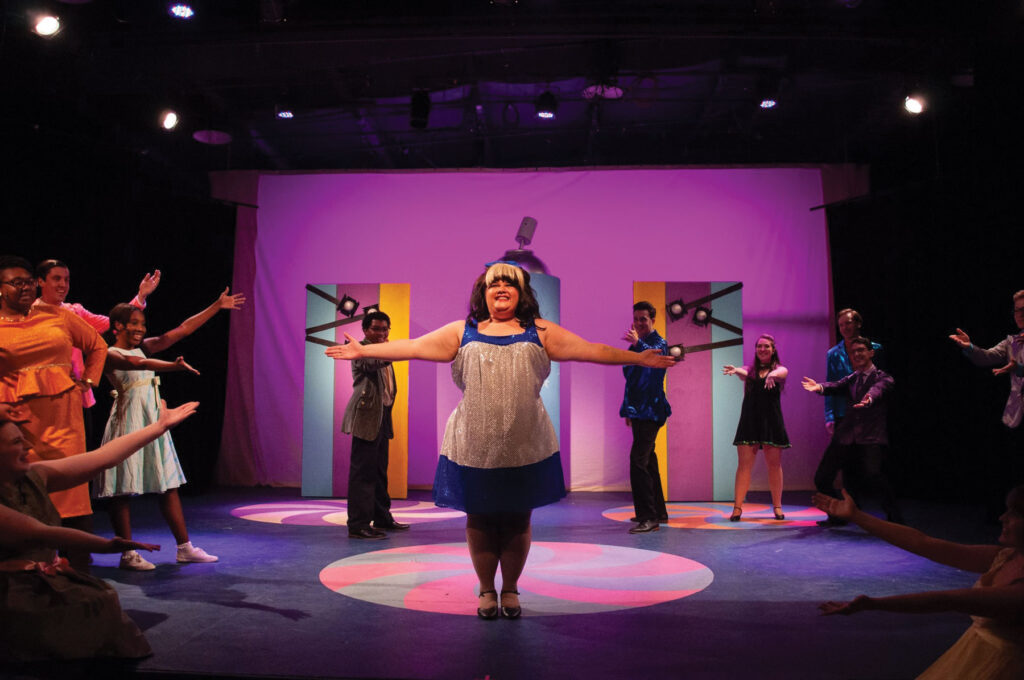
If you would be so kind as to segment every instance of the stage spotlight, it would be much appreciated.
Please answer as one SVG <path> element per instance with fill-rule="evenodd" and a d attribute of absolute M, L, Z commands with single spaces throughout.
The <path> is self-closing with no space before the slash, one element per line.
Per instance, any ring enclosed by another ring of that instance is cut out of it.
<path fill-rule="evenodd" d="M 178 19 L 185 20 L 191 19 L 195 14 L 192 6 L 186 3 L 173 3 L 168 6 L 168 11 L 170 15 Z"/>
<path fill-rule="evenodd" d="M 363 307 L 363 316 L 373 313 L 379 312 L 380 310 L 378 305 L 375 304 L 373 305 Z"/>
<path fill-rule="evenodd" d="M 712 309 L 702 306 L 695 308 L 693 316 L 693 323 L 698 326 L 703 327 L 707 326 L 711 322 L 712 316 Z"/>
<path fill-rule="evenodd" d="M 774 98 L 766 98 L 761 101 L 759 105 L 761 109 L 771 109 L 777 106 L 777 102 Z"/>
<path fill-rule="evenodd" d="M 175 129 L 179 122 L 179 116 L 175 111 L 167 109 L 161 112 L 159 119 L 160 126 L 165 130 L 169 131 Z"/>
<path fill-rule="evenodd" d="M 924 99 L 917 95 L 909 95 L 904 100 L 904 108 L 909 114 L 916 115 L 921 114 L 924 110 L 926 105 Z"/>
<path fill-rule="evenodd" d="M 51 15 L 40 15 L 34 18 L 33 31 L 39 36 L 48 38 L 57 34 L 61 29 L 61 24 L 58 17 Z"/>
<path fill-rule="evenodd" d="M 536 116 L 540 118 L 545 119 L 554 119 L 559 105 L 554 95 L 549 91 L 545 91 L 535 99 Z"/>
<path fill-rule="evenodd" d="M 427 127 L 431 105 L 430 95 L 427 91 L 417 91 L 412 94 L 410 108 L 410 126 L 417 129 L 423 129 Z"/>
<path fill-rule="evenodd" d="M 352 317 L 355 313 L 359 305 L 358 301 L 345 294 L 338 304 L 337 307 L 338 312 L 347 317 Z"/>
<path fill-rule="evenodd" d="M 667 311 L 670 321 L 676 321 L 686 317 L 686 307 L 684 302 L 682 299 L 678 299 L 667 304 Z"/>
<path fill-rule="evenodd" d="M 682 361 L 685 357 L 685 349 L 684 344 L 678 344 L 672 345 L 667 348 L 668 355 L 672 357 L 677 361 Z"/>
<path fill-rule="evenodd" d="M 294 118 L 294 112 L 290 108 L 284 107 L 277 107 L 275 114 L 276 118 L 283 120 L 289 120 Z"/>

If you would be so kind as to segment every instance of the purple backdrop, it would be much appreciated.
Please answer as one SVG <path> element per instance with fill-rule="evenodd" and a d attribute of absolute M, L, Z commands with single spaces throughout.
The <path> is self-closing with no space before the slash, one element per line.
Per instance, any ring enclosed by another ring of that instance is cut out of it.
<path fill-rule="evenodd" d="M 219 478 L 228 483 L 300 484 L 304 283 L 317 280 L 388 281 L 411 283 L 411 335 L 418 335 L 465 315 L 470 285 L 485 263 L 512 247 L 520 219 L 527 214 L 539 221 L 532 249 L 562 281 L 562 324 L 588 339 L 617 345 L 631 318 L 632 281 L 743 281 L 745 339 L 767 331 L 777 337 L 781 357 L 795 377 L 782 399 L 793 448 L 785 453 L 786 488 L 810 488 L 812 472 L 825 443 L 820 397 L 799 390 L 800 375 L 822 378 L 831 325 L 825 212 L 808 210 L 823 203 L 822 174 L 819 168 L 752 169 L 638 169 L 634 170 L 275 174 L 259 175 L 257 223 L 239 230 L 235 288 L 250 295 L 248 314 L 232 327 L 232 362 Z M 622 393 L 622 374 L 618 368 L 573 363 L 563 367 L 562 454 L 571 456 L 573 489 L 627 489 L 629 433 L 617 415 Z M 420 363 L 411 366 L 409 485 L 430 485 L 443 425 L 460 394 L 451 383 L 449 366 Z M 755 488 L 764 488 L 763 464 L 758 464 Z M 234 179 L 251 184 L 256 178 L 250 172 Z M 688 405 L 673 402 L 677 414 Z"/>

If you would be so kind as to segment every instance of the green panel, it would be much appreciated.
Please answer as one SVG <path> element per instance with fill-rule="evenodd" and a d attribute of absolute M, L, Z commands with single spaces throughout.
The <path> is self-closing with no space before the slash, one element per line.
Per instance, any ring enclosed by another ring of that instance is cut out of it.
<path fill-rule="evenodd" d="M 722 375 L 721 366 L 728 364 L 739 366 L 743 364 L 744 345 L 712 349 L 713 462 L 713 492 L 715 501 L 733 501 L 735 473 L 737 465 L 737 453 L 733 442 L 740 415 L 743 396 L 743 382 L 734 376 Z M 742 289 L 712 301 L 713 317 L 742 329 Z M 712 342 L 736 339 L 736 335 L 731 331 L 712 325 Z M 735 282 L 711 282 L 711 292 L 715 293 L 735 284 Z"/>

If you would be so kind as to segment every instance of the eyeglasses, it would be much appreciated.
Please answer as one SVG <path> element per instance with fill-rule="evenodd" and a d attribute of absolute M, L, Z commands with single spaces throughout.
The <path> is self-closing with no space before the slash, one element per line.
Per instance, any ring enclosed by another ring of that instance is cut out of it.
<path fill-rule="evenodd" d="M 14 288 L 19 289 L 27 289 L 35 286 L 36 284 L 35 279 L 12 279 L 1 283 L 0 285 L 9 285 Z"/>

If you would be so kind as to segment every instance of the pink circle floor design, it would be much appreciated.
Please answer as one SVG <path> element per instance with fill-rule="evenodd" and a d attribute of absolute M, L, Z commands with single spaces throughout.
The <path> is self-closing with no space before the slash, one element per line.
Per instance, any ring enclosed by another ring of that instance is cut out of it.
<path fill-rule="evenodd" d="M 247 520 L 277 524 L 315 526 L 326 526 L 345 525 L 347 521 L 347 501 L 330 499 L 311 499 L 272 503 L 267 503 L 237 507 L 230 511 L 233 516 Z M 415 524 L 464 517 L 464 512 L 447 508 L 441 508 L 428 501 L 396 500 L 392 502 L 392 513 L 396 520 L 404 523 Z"/>
<path fill-rule="evenodd" d="M 818 521 L 825 519 L 826 514 L 812 507 L 783 505 L 785 520 L 775 520 L 771 505 L 745 502 L 741 522 L 729 522 L 733 507 L 732 503 L 699 502 L 695 503 L 674 502 L 667 504 L 669 521 L 660 525 L 684 529 L 737 530 L 784 528 L 812 526 Z M 627 523 L 634 514 L 633 505 L 610 508 L 601 514 L 608 519 Z"/>
<path fill-rule="evenodd" d="M 534 542 L 525 571 L 518 584 L 524 617 L 594 613 L 650 606 L 686 597 L 705 589 L 713 580 L 713 572 L 701 563 L 679 556 L 636 548 L 584 543 Z M 341 559 L 325 567 L 320 573 L 320 581 L 332 591 L 353 598 L 386 606 L 436 613 L 475 616 L 477 582 L 465 542 L 402 547 L 370 552 Z"/>

